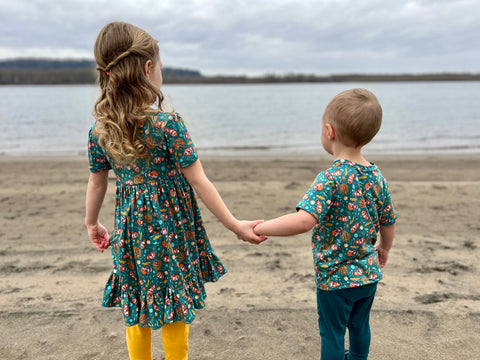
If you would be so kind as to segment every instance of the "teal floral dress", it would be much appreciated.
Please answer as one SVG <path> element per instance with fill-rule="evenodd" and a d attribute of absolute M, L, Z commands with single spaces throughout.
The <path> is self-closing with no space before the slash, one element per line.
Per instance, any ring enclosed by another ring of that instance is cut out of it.
<path fill-rule="evenodd" d="M 181 321 L 188 324 L 195 319 L 195 309 L 203 308 L 206 295 L 203 283 L 216 281 L 227 271 L 212 249 L 205 230 L 193 190 L 180 170 L 195 162 L 198 157 L 193 143 L 181 117 L 175 113 L 159 113 L 153 116 L 153 121 L 146 120 L 138 126 L 148 151 L 146 155 L 131 165 L 125 166 L 115 163 L 98 144 L 98 134 L 93 126 L 89 134 L 89 160 L 91 172 L 113 169 L 116 176 L 115 226 L 110 237 L 113 262 L 113 270 L 105 288 L 102 306 L 108 307 L 122 307 L 126 326 L 138 325 L 155 329 L 161 328 L 163 324 Z"/>

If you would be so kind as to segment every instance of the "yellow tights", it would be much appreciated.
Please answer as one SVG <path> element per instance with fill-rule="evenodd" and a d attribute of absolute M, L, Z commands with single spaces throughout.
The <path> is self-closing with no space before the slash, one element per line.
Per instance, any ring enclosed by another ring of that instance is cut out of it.
<path fill-rule="evenodd" d="M 188 360 L 188 346 L 189 326 L 181 322 L 176 322 L 172 324 L 164 324 L 162 327 L 162 336 L 166 360 Z M 151 328 L 145 327 L 140 327 L 139 324 L 126 328 L 126 334 L 127 344 L 130 360 L 152 360 L 151 341 Z"/>

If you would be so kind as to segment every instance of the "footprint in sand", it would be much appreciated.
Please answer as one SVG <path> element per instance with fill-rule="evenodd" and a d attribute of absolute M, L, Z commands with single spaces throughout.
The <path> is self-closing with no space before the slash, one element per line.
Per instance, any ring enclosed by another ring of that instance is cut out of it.
<path fill-rule="evenodd" d="M 428 266 L 422 265 L 422 267 L 416 269 L 415 271 L 423 274 L 435 272 L 447 272 L 454 276 L 458 275 L 458 270 L 468 272 L 470 272 L 472 267 L 453 261 L 450 262 L 445 262 L 447 263 L 440 264 L 433 266 Z"/>
<path fill-rule="evenodd" d="M 422 295 L 414 298 L 416 301 L 426 305 L 431 304 L 437 303 L 450 300 L 457 300 L 461 299 L 466 300 L 480 301 L 480 295 L 465 294 L 449 293 L 443 293 L 433 292 L 435 293 Z"/>

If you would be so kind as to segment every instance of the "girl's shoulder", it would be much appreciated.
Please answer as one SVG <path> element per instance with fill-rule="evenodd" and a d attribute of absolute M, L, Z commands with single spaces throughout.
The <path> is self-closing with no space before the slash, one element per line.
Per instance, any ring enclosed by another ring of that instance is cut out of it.
<path fill-rule="evenodd" d="M 179 113 L 173 112 L 158 112 L 151 115 L 152 123 L 155 127 L 164 129 L 169 123 L 175 123 L 180 122 L 184 123 Z"/>
<path fill-rule="evenodd" d="M 97 124 L 95 120 L 91 126 L 89 130 L 89 136 L 92 138 L 98 138 L 99 132 L 98 134 L 97 128 Z"/>

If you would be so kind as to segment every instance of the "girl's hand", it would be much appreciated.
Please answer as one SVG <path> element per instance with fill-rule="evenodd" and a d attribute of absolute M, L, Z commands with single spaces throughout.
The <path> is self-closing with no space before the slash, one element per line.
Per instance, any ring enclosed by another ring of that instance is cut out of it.
<path fill-rule="evenodd" d="M 267 239 L 267 237 L 262 235 L 257 235 L 253 230 L 255 226 L 263 222 L 263 220 L 257 220 L 255 221 L 239 221 L 237 229 L 235 231 L 238 239 L 255 244 L 259 244 Z"/>
<path fill-rule="evenodd" d="M 107 230 L 102 224 L 98 223 L 94 225 L 87 225 L 87 229 L 90 240 L 95 247 L 98 251 L 102 252 L 110 246 L 109 236 Z"/>

